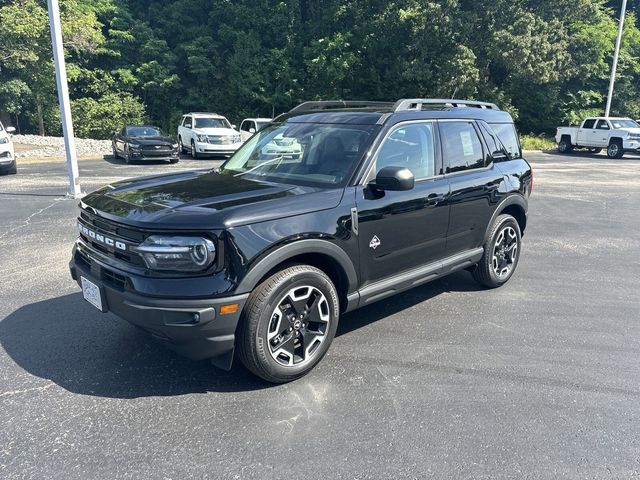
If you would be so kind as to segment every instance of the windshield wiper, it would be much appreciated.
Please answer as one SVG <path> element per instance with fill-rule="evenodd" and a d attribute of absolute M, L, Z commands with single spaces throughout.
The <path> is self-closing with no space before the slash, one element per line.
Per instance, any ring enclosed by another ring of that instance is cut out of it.
<path fill-rule="evenodd" d="M 233 176 L 237 177 L 245 175 L 254 171 L 264 166 L 268 165 L 277 161 L 281 161 L 284 157 L 284 155 L 281 155 L 281 156 L 268 160 L 259 164 L 244 172 L 239 173 Z"/>

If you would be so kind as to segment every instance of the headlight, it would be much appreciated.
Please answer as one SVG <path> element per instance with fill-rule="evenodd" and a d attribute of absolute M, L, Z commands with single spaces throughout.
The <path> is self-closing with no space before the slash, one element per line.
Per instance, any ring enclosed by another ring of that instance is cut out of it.
<path fill-rule="evenodd" d="M 628 137 L 629 140 L 640 140 L 640 134 L 629 134 Z"/>
<path fill-rule="evenodd" d="M 172 149 L 176 149 L 178 148 L 178 144 L 177 143 L 172 145 Z"/>
<path fill-rule="evenodd" d="M 9 138 L 5 137 L 0 137 L 0 144 L 5 144 L 9 143 Z"/>
<path fill-rule="evenodd" d="M 207 135 L 202 135 L 198 134 L 197 137 L 198 141 L 201 142 L 207 142 Z"/>
<path fill-rule="evenodd" d="M 153 270 L 165 270 L 191 272 L 203 271 L 211 265 L 215 258 L 215 245 L 209 238 L 184 236 L 166 236 L 152 235 L 141 244 L 135 250 L 140 253 L 147 267 Z"/>

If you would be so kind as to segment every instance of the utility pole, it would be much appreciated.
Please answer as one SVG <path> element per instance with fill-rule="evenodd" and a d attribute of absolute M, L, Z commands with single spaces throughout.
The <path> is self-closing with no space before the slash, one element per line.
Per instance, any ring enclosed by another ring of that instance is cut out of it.
<path fill-rule="evenodd" d="M 50 25 L 58 95 L 64 139 L 68 174 L 69 178 L 69 191 L 68 195 L 74 198 L 81 198 L 83 194 L 80 187 L 75 140 L 71 113 L 63 45 L 59 5 L 58 0 L 48 0 L 48 10 Z"/>
<path fill-rule="evenodd" d="M 607 100 L 605 114 L 607 118 L 610 114 L 611 106 L 614 89 L 615 80 L 617 71 L 617 67 L 621 43 L 626 12 L 627 0 L 622 0 L 622 7 L 620 16 L 618 33 L 616 43 L 613 61 L 612 70 Z"/>

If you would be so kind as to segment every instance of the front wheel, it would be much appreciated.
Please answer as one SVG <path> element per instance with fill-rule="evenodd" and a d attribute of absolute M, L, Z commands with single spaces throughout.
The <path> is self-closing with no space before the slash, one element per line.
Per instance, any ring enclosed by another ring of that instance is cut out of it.
<path fill-rule="evenodd" d="M 237 338 L 239 357 L 241 361 L 250 371 L 269 382 L 278 383 L 288 382 L 304 376 L 321 360 L 327 351 L 335 334 L 339 318 L 339 303 L 336 290 L 331 280 L 319 269 L 306 265 L 295 265 L 277 272 L 259 285 L 251 294 L 244 309 Z"/>
<path fill-rule="evenodd" d="M 621 141 L 614 141 L 612 142 L 611 142 L 607 149 L 607 154 L 609 158 L 616 159 L 622 158 L 624 152 Z"/>
<path fill-rule="evenodd" d="M 178 139 L 179 151 L 179 153 L 184 154 L 188 153 L 187 152 L 187 151 L 183 144 L 182 139 L 180 136 Z"/>
<path fill-rule="evenodd" d="M 483 257 L 472 274 L 476 281 L 488 288 L 495 288 L 504 285 L 512 276 L 517 266 L 521 248 L 521 231 L 515 218 L 507 214 L 497 216 L 485 245 Z"/>
<path fill-rule="evenodd" d="M 191 140 L 191 155 L 193 159 L 198 159 L 199 157 L 198 152 L 197 152 L 194 140 Z"/>

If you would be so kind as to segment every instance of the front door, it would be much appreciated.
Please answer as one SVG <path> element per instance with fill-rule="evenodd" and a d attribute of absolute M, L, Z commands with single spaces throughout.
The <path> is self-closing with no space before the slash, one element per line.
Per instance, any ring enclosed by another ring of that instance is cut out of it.
<path fill-rule="evenodd" d="M 437 141 L 436 123 L 429 121 L 400 123 L 391 129 L 375 155 L 372 166 L 363 185 L 356 189 L 359 246 L 361 254 L 361 280 L 366 284 L 439 260 L 443 257 L 449 217 L 449 183 L 443 174 Z M 368 186 L 379 170 L 388 166 L 405 167 L 412 171 L 416 180 L 415 187 L 408 191 L 392 191 L 380 192 Z"/>

